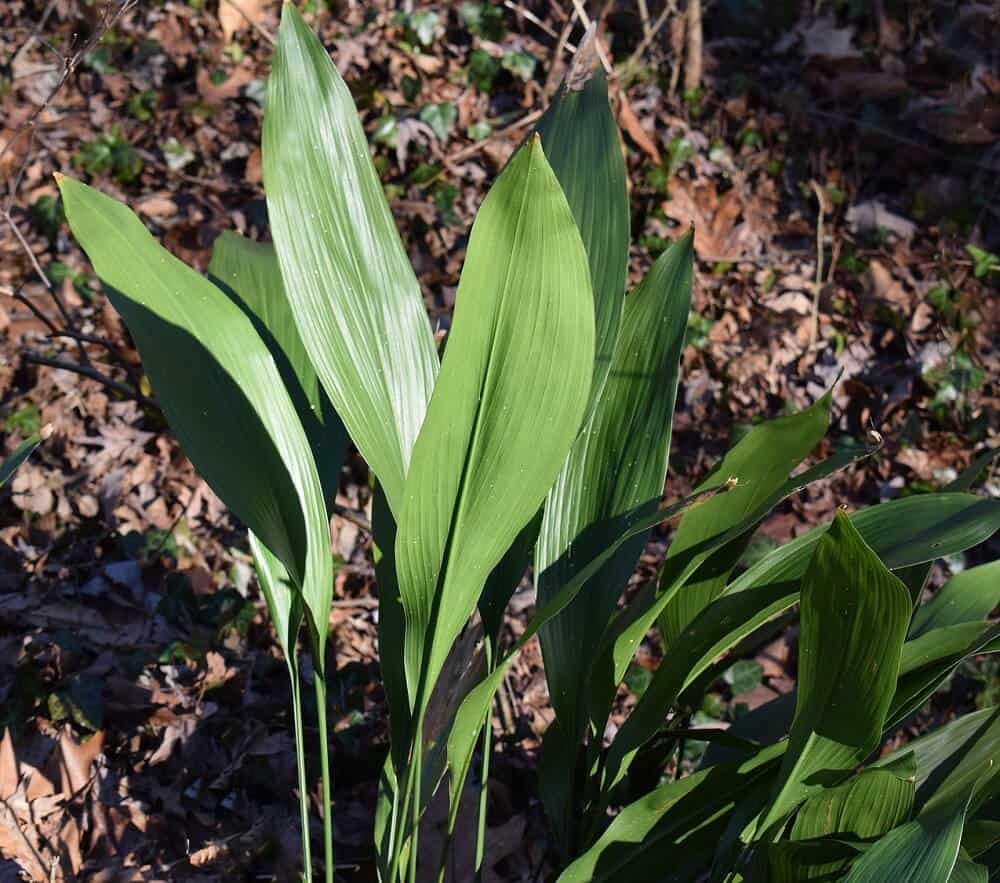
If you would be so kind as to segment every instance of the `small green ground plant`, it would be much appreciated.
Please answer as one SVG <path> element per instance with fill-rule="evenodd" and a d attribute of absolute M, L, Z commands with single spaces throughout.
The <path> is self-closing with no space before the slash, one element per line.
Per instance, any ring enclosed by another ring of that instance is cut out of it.
<path fill-rule="evenodd" d="M 849 514 L 738 567 L 758 526 L 782 499 L 875 452 L 878 434 L 801 469 L 827 433 L 833 396 L 749 430 L 687 500 L 661 503 L 681 358 L 689 321 L 693 255 L 690 232 L 666 248 L 634 291 L 625 296 L 630 229 L 625 168 L 603 76 L 581 51 L 553 103 L 492 186 L 473 225 L 444 356 L 437 351 L 414 273 L 400 240 L 348 90 L 321 44 L 292 6 L 286 4 L 269 84 L 263 138 L 264 177 L 273 244 L 259 244 L 228 232 L 217 239 L 207 279 L 166 252 L 127 207 L 68 177 L 59 181 L 69 223 L 130 330 L 165 416 L 195 466 L 247 528 L 260 582 L 289 669 L 299 770 L 305 880 L 313 878 L 299 655 L 310 653 L 317 700 L 323 799 L 323 875 L 333 881 L 335 864 L 327 724 L 326 647 L 333 580 L 328 524 L 348 438 L 371 466 L 382 675 L 389 700 L 391 741 L 375 810 L 373 854 L 383 882 L 479 878 L 482 872 L 493 695 L 524 644 L 538 634 L 556 719 L 545 736 L 538 774 L 559 881 L 984 880 L 1000 866 L 1000 710 L 985 707 L 883 757 L 878 747 L 968 657 L 1000 649 L 1000 630 L 988 620 L 999 595 L 996 563 L 960 573 L 928 604 L 920 604 L 933 561 L 989 539 L 1000 523 L 1000 503 L 968 493 L 983 460 L 942 493 L 915 496 Z M 799 607 L 800 626 L 798 690 L 748 714 L 728 729 L 689 727 L 708 687 L 765 630 Z M 466 804 L 479 818 L 475 867 L 452 868 L 448 843 L 430 855 L 419 839 L 433 797 L 443 790 L 449 799 L 448 833 Z M 609 713 L 641 639 L 657 627 L 665 657 L 623 725 L 610 733 Z M 624 591 L 651 528 L 681 517 L 657 580 L 622 603 Z M 531 563 L 538 609 L 513 647 L 499 644 L 504 609 Z M 454 672 L 471 668 L 462 634 L 481 628 L 485 667 L 456 692 Z M 691 738 L 709 744 L 697 771 L 665 777 Z"/>

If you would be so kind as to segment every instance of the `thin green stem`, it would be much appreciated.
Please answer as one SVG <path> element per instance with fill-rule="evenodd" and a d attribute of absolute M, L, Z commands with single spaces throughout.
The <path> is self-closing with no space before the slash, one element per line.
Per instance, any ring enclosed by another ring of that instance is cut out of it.
<path fill-rule="evenodd" d="M 475 865 L 475 883 L 481 883 L 482 879 L 485 848 L 486 817 L 488 800 L 488 785 L 492 751 L 492 715 L 488 713 L 483 725 L 482 736 L 482 747 L 481 774 L 477 823 L 477 835 Z"/>
<path fill-rule="evenodd" d="M 326 883 L 334 883 L 334 855 L 331 786 L 328 737 L 325 675 L 317 668 L 314 678 L 316 692 L 318 725 L 319 730 L 322 785 L 323 822 L 325 878 Z"/>
<path fill-rule="evenodd" d="M 299 791 L 300 817 L 303 859 L 303 883 L 312 883 L 312 863 L 309 824 L 309 793 L 306 774 L 305 754 L 301 694 L 297 666 L 293 661 L 289 661 L 288 667 L 291 682 L 293 719 Z"/>
<path fill-rule="evenodd" d="M 414 774 L 413 764 L 419 749 L 420 738 L 417 736 L 411 740 L 410 763 L 403 771 L 404 775 L 403 781 L 398 783 L 397 788 L 401 788 L 403 792 L 403 799 L 396 817 L 398 821 L 392 832 L 391 860 L 388 878 L 388 883 L 396 883 L 400 876 L 400 863 L 404 847 L 407 843 L 405 832 L 406 821 L 409 815 L 411 803 L 413 799 L 414 783 L 417 778 Z M 418 719 L 417 730 L 418 734 L 422 732 L 423 714 Z"/>
<path fill-rule="evenodd" d="M 413 765 L 414 795 L 411 808 L 412 814 L 409 863 L 409 883 L 417 883 L 418 846 L 421 809 L 422 764 L 423 746 L 422 732 L 423 724 L 423 714 L 421 714 L 415 731 L 414 744 L 415 748 Z"/>

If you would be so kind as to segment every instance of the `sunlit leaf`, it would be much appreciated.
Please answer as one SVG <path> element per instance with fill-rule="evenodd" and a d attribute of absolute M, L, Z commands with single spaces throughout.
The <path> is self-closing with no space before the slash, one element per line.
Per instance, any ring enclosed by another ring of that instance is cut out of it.
<path fill-rule="evenodd" d="M 300 336 L 320 381 L 350 435 L 380 481 L 393 511 L 397 513 L 411 450 L 423 420 L 439 363 L 418 284 L 397 232 L 348 89 L 319 41 L 290 2 L 284 6 L 277 48 L 269 82 L 263 136 L 263 168 L 270 222 L 281 271 Z"/>

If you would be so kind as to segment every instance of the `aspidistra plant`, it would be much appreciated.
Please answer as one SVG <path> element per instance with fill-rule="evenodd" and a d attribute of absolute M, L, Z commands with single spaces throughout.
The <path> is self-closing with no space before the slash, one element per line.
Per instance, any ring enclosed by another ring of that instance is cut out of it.
<path fill-rule="evenodd" d="M 419 866 L 445 878 L 449 840 L 439 856 L 421 849 L 420 826 L 434 792 L 447 790 L 449 838 L 479 751 L 476 867 L 457 870 L 460 880 L 482 873 L 492 697 L 525 643 L 539 635 L 556 719 L 545 736 L 538 776 L 562 881 L 613 880 L 885 879 L 877 874 L 974 873 L 988 864 L 997 780 L 984 765 L 1000 729 L 987 713 L 963 719 L 900 754 L 871 763 L 873 751 L 968 655 L 996 650 L 997 635 L 986 619 L 997 599 L 995 570 L 976 569 L 944 589 L 949 601 L 916 606 L 932 562 L 989 538 L 1000 520 L 998 505 L 968 493 L 971 478 L 944 493 L 904 500 L 838 518 L 744 568 L 739 563 L 756 528 L 781 500 L 877 449 L 877 440 L 841 450 L 802 470 L 828 429 L 833 396 L 752 429 L 686 499 L 661 506 L 692 286 L 693 236 L 682 232 L 626 298 L 629 222 L 625 167 L 604 78 L 584 43 L 551 106 L 496 179 L 473 223 L 444 357 L 439 359 L 416 277 L 402 245 L 347 87 L 321 44 L 292 6 L 285 4 L 268 90 L 263 137 L 264 179 L 273 244 L 259 244 L 227 232 L 216 241 L 207 279 L 167 253 L 127 208 L 79 182 L 60 178 L 67 218 L 132 333 L 158 400 L 187 455 L 247 528 L 262 590 L 289 669 L 298 764 L 305 880 L 313 879 L 298 646 L 302 637 L 312 657 L 319 721 L 325 879 L 335 877 L 325 653 L 333 578 L 328 523 L 348 436 L 371 467 L 381 667 L 390 709 L 390 749 L 380 786 L 373 847 L 383 883 L 417 880 Z M 725 733 L 691 731 L 688 715 L 719 671 L 797 604 L 802 608 L 799 692 L 755 711 Z M 486 670 L 443 725 L 428 714 L 477 608 L 485 645 Z M 607 727 L 617 692 L 642 637 L 656 627 L 665 659 L 617 733 Z M 651 528 L 681 515 L 658 579 L 623 603 L 622 595 Z M 539 607 L 512 648 L 499 646 L 504 608 L 531 561 Z M 699 771 L 670 782 L 660 778 L 687 738 L 712 742 Z M 925 831 L 934 833 L 932 851 L 912 846 Z"/>

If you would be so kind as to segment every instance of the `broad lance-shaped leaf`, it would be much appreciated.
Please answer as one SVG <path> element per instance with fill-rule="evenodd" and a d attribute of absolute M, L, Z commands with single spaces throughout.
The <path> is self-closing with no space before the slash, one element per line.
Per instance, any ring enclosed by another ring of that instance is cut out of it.
<path fill-rule="evenodd" d="M 818 544 L 802 581 L 798 695 L 795 714 L 772 805 L 758 830 L 762 834 L 806 797 L 854 766 L 878 745 L 895 688 L 901 650 L 910 616 L 910 597 L 905 585 L 886 568 L 841 511 Z"/>
<path fill-rule="evenodd" d="M 300 336 L 321 383 L 352 438 L 378 478 L 397 517 L 404 478 L 438 368 L 438 360 L 418 283 L 401 243 L 348 89 L 319 41 L 290 2 L 285 4 L 269 83 L 263 135 L 263 168 L 270 223 L 285 285 Z"/>
<path fill-rule="evenodd" d="M 321 661 L 332 590 L 332 561 L 329 549 L 329 532 L 321 486 L 307 438 L 271 354 L 245 313 L 224 292 L 163 249 L 131 211 L 116 201 L 76 181 L 60 177 L 59 184 L 71 228 L 109 290 L 110 299 L 129 327 L 164 413 L 188 457 L 217 494 L 284 566 L 310 612 Z"/>
<path fill-rule="evenodd" d="M 414 450 L 403 499 L 395 548 L 397 573 L 406 622 L 405 653 L 410 703 L 419 710 L 435 678 L 453 641 L 477 603 L 487 577 L 540 506 L 579 430 L 589 390 L 593 357 L 594 323 L 586 255 L 567 202 L 536 138 L 521 148 L 495 183 L 479 211 L 472 230 L 456 300 L 455 315 L 442 369 Z"/>
<path fill-rule="evenodd" d="M 669 576 L 662 571 L 659 583 L 640 593 L 609 624 L 591 664 L 589 705 L 592 730 L 602 733 L 615 693 L 640 642 L 663 610 L 685 587 L 688 580 L 699 573 L 704 562 L 714 555 L 726 556 L 734 543 L 741 546 L 746 537 L 781 500 L 871 454 L 873 449 L 852 448 L 843 450 L 784 482 L 739 522 L 691 547 L 673 559 Z M 633 752 L 659 729 L 667 706 L 652 700 L 660 692 L 648 690 L 616 737 L 605 771 L 609 785 L 625 772 Z M 716 479 L 721 482 L 723 473 L 716 471 Z"/>
<path fill-rule="evenodd" d="M 659 496 L 664 485 L 681 356 L 690 306 L 693 252 L 690 232 L 660 256 L 636 291 L 627 298 L 621 330 L 605 389 L 588 424 L 576 440 L 560 476 L 547 497 L 535 554 L 539 604 L 555 596 L 577 568 L 592 556 L 576 546 L 583 532 Z M 587 677 L 593 652 L 644 547 L 647 535 L 640 535 L 627 542 L 577 596 L 573 603 L 540 632 L 547 683 L 558 722 L 545 736 L 549 760 L 541 766 L 543 794 L 559 793 L 570 779 L 585 720 Z M 550 820 L 557 814 L 569 821 L 570 805 L 566 801 L 559 811 L 549 799 L 547 804 Z"/>
<path fill-rule="evenodd" d="M 209 266 L 210 277 L 244 309 L 274 358 L 310 443 L 328 504 L 332 504 L 337 492 L 340 472 L 346 450 L 347 435 L 327 396 L 321 388 L 298 332 L 288 301 L 273 245 L 255 242 L 235 233 L 224 231 L 215 241 Z"/>
<path fill-rule="evenodd" d="M 732 476 L 740 481 L 733 493 L 716 498 L 694 509 L 681 521 L 667 554 L 660 580 L 663 591 L 672 584 L 676 567 L 681 565 L 688 550 L 737 523 L 786 482 L 791 472 L 816 447 L 827 431 L 832 395 L 828 392 L 814 404 L 801 412 L 769 421 L 753 428 L 729 451 L 707 480 Z M 727 550 L 710 558 L 665 608 L 658 620 L 664 646 L 668 647 L 697 613 L 724 591 L 727 580 L 749 540 L 748 534 L 744 541 L 731 544 Z"/>
<path fill-rule="evenodd" d="M 995 762 L 1000 749 L 1000 708 L 992 707 L 965 715 L 912 741 L 893 753 L 876 761 L 872 767 L 880 768 L 893 763 L 904 753 L 913 752 L 916 759 L 917 806 L 922 809 L 934 800 L 957 794 L 972 794 L 971 807 L 973 812 L 996 798 L 1000 788 L 1000 766 Z"/>
<path fill-rule="evenodd" d="M 630 239 L 630 222 L 625 165 L 617 126 L 609 103 L 607 81 L 597 59 L 595 37 L 591 32 L 581 42 L 563 82 L 536 128 L 549 163 L 559 181 L 575 219 L 587 254 L 593 293 L 595 320 L 595 360 L 587 414 L 591 412 L 601 395 L 612 360 L 622 315 Z"/>

